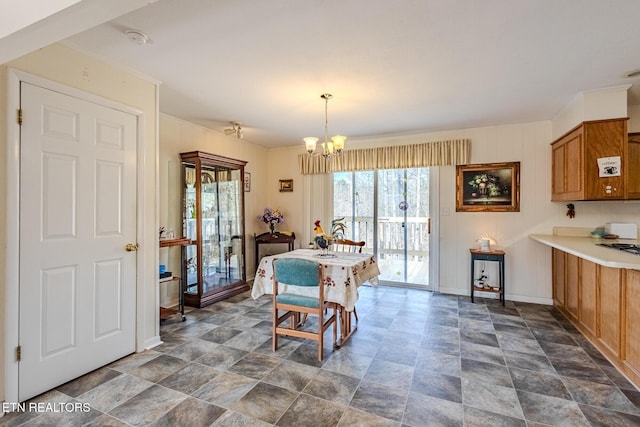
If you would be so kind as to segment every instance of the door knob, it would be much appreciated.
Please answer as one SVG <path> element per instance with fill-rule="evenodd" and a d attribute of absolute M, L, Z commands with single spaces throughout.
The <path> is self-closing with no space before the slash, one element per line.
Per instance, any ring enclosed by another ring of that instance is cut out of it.
<path fill-rule="evenodd" d="M 139 246 L 137 244 L 133 243 L 128 243 L 125 247 L 126 251 L 137 251 L 137 250 Z"/>

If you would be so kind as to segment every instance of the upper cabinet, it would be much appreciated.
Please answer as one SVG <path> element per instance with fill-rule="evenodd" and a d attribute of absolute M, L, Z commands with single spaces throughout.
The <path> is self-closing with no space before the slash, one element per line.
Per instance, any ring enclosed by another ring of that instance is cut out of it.
<path fill-rule="evenodd" d="M 243 175 L 246 162 L 198 151 L 180 154 L 182 162 L 183 192 L 183 220 L 184 234 L 193 244 L 186 247 L 183 261 L 186 267 L 185 302 L 189 306 L 202 307 L 249 289 L 246 283 L 245 265 L 244 206 Z"/>
<path fill-rule="evenodd" d="M 637 173 L 633 173 L 640 165 L 640 134 L 627 135 L 627 118 L 583 122 L 563 136 L 552 143 L 552 201 L 605 200 L 617 200 L 640 199 L 640 178 Z"/>
<path fill-rule="evenodd" d="M 640 199 L 640 173 L 638 172 L 640 168 L 640 133 L 630 133 L 628 136 L 628 158 L 627 179 L 626 185 L 627 187 L 627 199 Z"/>

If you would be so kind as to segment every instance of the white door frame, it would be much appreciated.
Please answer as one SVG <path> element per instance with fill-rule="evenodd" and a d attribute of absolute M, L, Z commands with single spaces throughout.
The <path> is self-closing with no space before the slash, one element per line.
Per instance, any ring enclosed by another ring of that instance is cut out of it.
<path fill-rule="evenodd" d="M 440 278 L 439 270 L 440 262 L 440 218 L 440 166 L 429 167 L 429 193 L 430 197 L 429 204 L 430 226 L 429 247 L 429 285 L 432 291 L 439 292 Z"/>
<path fill-rule="evenodd" d="M 156 245 L 146 244 L 144 232 L 146 222 L 144 212 L 145 189 L 144 182 L 144 112 L 126 105 L 21 71 L 9 68 L 7 78 L 7 131 L 6 220 L 6 246 L 4 318 L 4 402 L 18 402 L 18 369 L 19 363 L 16 359 L 16 349 L 19 343 L 19 239 L 20 199 L 19 195 L 20 185 L 20 126 L 17 122 L 17 114 L 20 104 L 20 82 L 24 81 L 45 88 L 137 116 L 137 170 L 136 174 L 137 194 L 136 234 L 140 248 L 137 253 L 136 300 L 136 352 L 144 350 L 144 293 L 145 273 L 144 269 L 145 249 L 152 250 Z"/>

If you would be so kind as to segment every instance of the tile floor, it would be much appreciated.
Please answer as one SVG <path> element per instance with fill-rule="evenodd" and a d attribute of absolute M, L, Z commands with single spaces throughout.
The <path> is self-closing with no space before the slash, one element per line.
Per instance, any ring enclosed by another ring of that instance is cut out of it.
<path fill-rule="evenodd" d="M 82 426 L 270 426 L 562 426 L 640 426 L 640 394 L 553 307 L 509 302 L 504 308 L 495 301 L 477 298 L 474 305 L 467 298 L 416 290 L 381 286 L 362 287 L 358 304 L 359 328 L 347 345 L 337 351 L 326 345 L 324 363 L 317 362 L 315 343 L 280 338 L 281 348 L 275 354 L 270 347 L 270 297 L 252 300 L 247 293 L 187 314 L 187 322 L 172 319 L 162 322 L 161 333 L 164 344 L 152 350 L 130 356 L 33 399 L 39 402 L 68 402 L 89 403 L 91 411 L 68 413 L 12 413 L 0 419 L 0 426 Z"/>

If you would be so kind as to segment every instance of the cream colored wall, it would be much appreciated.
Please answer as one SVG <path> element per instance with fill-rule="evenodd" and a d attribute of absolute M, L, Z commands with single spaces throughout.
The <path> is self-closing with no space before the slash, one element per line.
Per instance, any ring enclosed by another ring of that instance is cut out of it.
<path fill-rule="evenodd" d="M 146 279 L 142 285 L 143 289 L 137 298 L 142 298 L 143 312 L 138 314 L 138 320 L 143 326 L 142 332 L 138 330 L 138 345 L 158 339 L 157 300 L 156 284 L 157 274 L 157 263 L 156 178 L 157 116 L 157 85 L 153 82 L 138 77 L 91 57 L 85 55 L 59 44 L 54 44 L 22 57 L 2 66 L 2 85 L 7 86 L 7 66 L 37 76 L 100 96 L 132 107 L 144 113 L 144 139 L 141 143 L 143 147 L 144 165 L 144 188 L 139 189 L 139 207 L 145 216 L 145 227 L 142 231 L 143 241 L 153 243 L 150 248 L 145 248 L 138 253 L 139 260 L 138 267 Z M 6 188 L 6 126 L 2 126 L 0 134 L 0 146 L 5 147 L 0 150 L 0 182 L 2 188 Z M 0 190 L 0 218 L 4 218 L 6 207 L 5 192 Z M 3 109 L 7 105 L 6 91 L 0 92 L 0 103 Z M 4 279 L 0 285 L 0 303 L 5 297 Z M 0 271 L 5 271 L 6 261 L 4 256 L 0 256 Z M 5 220 L 0 227 L 0 237 L 6 237 Z M 4 385 L 4 373 L 0 383 Z"/>
<path fill-rule="evenodd" d="M 629 86 L 625 85 L 586 91 L 577 94 L 572 101 L 563 108 L 552 121 L 552 139 L 555 140 L 576 126 L 584 121 L 626 117 L 628 113 L 627 98 Z"/>
<path fill-rule="evenodd" d="M 159 176 L 159 225 L 174 229 L 177 234 L 182 234 L 180 158 L 178 153 L 198 150 L 246 161 L 245 172 L 251 173 L 251 192 L 245 192 L 245 232 L 247 276 L 252 278 L 255 255 L 253 233 L 259 234 L 267 230 L 263 224 L 257 221 L 256 217 L 267 204 L 269 187 L 267 181 L 268 156 L 265 148 L 251 143 L 248 139 L 241 140 L 165 114 L 160 114 Z M 163 250 L 160 254 L 160 262 L 167 264 L 170 271 L 177 271 L 180 265 L 178 251 Z"/>
<path fill-rule="evenodd" d="M 285 217 L 285 223 L 278 227 L 296 233 L 296 248 L 307 246 L 311 236 L 306 230 L 310 229 L 313 220 L 308 221 L 308 218 L 303 215 L 303 207 L 307 206 L 308 186 L 303 176 L 299 172 L 297 153 L 304 152 L 304 144 L 301 140 L 301 147 L 287 147 L 269 151 L 268 162 L 267 178 L 265 183 L 268 191 L 268 202 L 265 206 L 279 209 Z M 279 192 L 279 180 L 293 179 L 293 192 Z M 333 200 L 325 200 L 330 204 Z M 324 194 L 319 196 L 324 197 Z"/>

